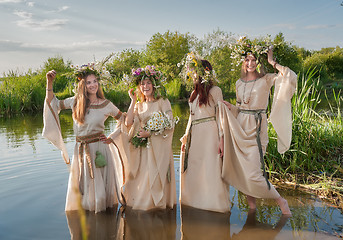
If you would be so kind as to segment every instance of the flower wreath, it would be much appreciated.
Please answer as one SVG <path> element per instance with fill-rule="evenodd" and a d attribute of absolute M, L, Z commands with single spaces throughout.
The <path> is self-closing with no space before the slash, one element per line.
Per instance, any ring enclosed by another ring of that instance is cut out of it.
<path fill-rule="evenodd" d="M 141 68 L 133 69 L 132 70 L 130 75 L 124 74 L 123 76 L 123 80 L 125 84 L 132 88 L 138 87 L 142 80 L 149 79 L 152 81 L 155 90 L 154 93 L 154 97 L 156 98 L 162 96 L 160 97 L 166 98 L 166 91 L 164 85 L 166 81 L 166 80 L 163 76 L 162 72 L 157 70 L 154 66 L 147 65 L 145 68 Z"/>
<path fill-rule="evenodd" d="M 253 55 L 259 60 L 264 53 L 265 55 L 268 51 L 273 45 L 269 36 L 264 38 L 261 40 L 256 40 L 252 41 L 246 37 L 244 36 L 243 36 L 238 39 L 236 44 L 230 46 L 231 50 L 232 50 L 231 54 L 231 58 L 236 61 L 236 66 L 237 66 L 244 61 L 245 57 L 249 55 Z"/>
<path fill-rule="evenodd" d="M 193 77 L 196 72 L 201 79 L 201 83 L 206 84 L 209 80 L 216 81 L 216 75 L 214 69 L 210 70 L 208 67 L 204 68 L 201 61 L 202 58 L 195 53 L 191 52 L 186 55 L 186 57 L 180 62 L 182 63 L 178 63 L 178 67 L 182 66 L 183 64 L 183 69 L 182 69 L 180 74 L 182 77 L 186 82 L 186 83 L 192 81 Z"/>
<path fill-rule="evenodd" d="M 85 64 L 80 67 L 77 64 L 76 66 L 72 65 L 70 67 L 75 70 L 74 71 L 73 74 L 74 76 L 77 80 L 78 81 L 82 80 L 84 77 L 90 74 L 94 74 L 97 77 L 103 79 L 107 79 L 111 77 L 109 71 L 107 71 L 105 66 L 101 63 L 96 63 L 92 62 L 92 63 Z"/>

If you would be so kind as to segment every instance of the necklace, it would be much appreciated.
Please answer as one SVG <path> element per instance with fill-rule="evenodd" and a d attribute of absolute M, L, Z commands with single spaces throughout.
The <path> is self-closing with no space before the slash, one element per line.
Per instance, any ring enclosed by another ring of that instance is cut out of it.
<path fill-rule="evenodd" d="M 250 91 L 249 97 L 247 101 L 245 98 L 245 96 L 246 86 L 248 82 L 252 82 L 250 81 L 244 81 L 245 85 L 244 83 L 243 99 L 242 99 L 244 104 L 248 104 L 250 101 L 251 96 L 252 92 L 253 89 L 255 84 L 258 79 L 258 78 L 254 80 L 253 81 L 253 85 Z"/>

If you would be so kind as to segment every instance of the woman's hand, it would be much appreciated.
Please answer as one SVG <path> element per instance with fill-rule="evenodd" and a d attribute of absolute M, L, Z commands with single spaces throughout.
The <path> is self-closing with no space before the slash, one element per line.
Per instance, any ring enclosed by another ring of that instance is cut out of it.
<path fill-rule="evenodd" d="M 221 158 L 223 157 L 224 149 L 224 140 L 222 136 L 220 139 L 218 153 L 219 153 Z"/>
<path fill-rule="evenodd" d="M 52 84 L 56 76 L 56 71 L 54 70 L 50 70 L 52 71 L 47 72 L 46 77 L 48 85 L 50 83 Z"/>
<path fill-rule="evenodd" d="M 231 104 L 228 102 L 224 100 L 222 102 L 227 106 L 230 111 L 231 109 Z"/>
<path fill-rule="evenodd" d="M 52 70 L 46 73 L 47 86 L 46 84 L 46 99 L 49 104 L 53 98 L 53 82 L 55 78 L 57 73 L 56 72 L 55 70 Z"/>
<path fill-rule="evenodd" d="M 273 57 L 273 47 L 269 48 L 269 49 L 267 53 L 268 61 L 269 65 L 270 63 L 274 68 L 274 66 L 276 63 L 276 62 Z"/>
<path fill-rule="evenodd" d="M 112 139 L 111 138 L 107 138 L 103 133 L 99 138 L 99 140 L 106 144 L 108 144 L 112 143 Z"/>
<path fill-rule="evenodd" d="M 147 138 L 151 136 L 150 132 L 143 129 L 141 129 L 138 134 L 137 137 L 140 138 Z"/>
<path fill-rule="evenodd" d="M 133 103 L 136 103 L 137 99 L 137 97 L 135 93 L 133 88 L 129 89 L 128 93 L 130 98 Z"/>

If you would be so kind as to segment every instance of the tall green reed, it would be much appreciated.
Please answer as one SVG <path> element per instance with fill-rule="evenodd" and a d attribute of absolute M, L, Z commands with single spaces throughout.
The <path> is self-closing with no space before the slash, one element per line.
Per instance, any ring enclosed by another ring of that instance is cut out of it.
<path fill-rule="evenodd" d="M 281 155 L 277 152 L 276 141 L 277 137 L 273 128 L 269 128 L 270 141 L 267 152 L 266 159 L 269 170 L 274 173 L 281 174 L 281 178 L 292 178 L 290 180 L 301 183 L 309 183 L 313 177 L 319 176 L 342 177 L 342 172 L 338 171 L 343 159 L 343 137 L 341 107 L 342 98 L 339 93 L 334 92 L 335 106 L 332 106 L 329 102 L 329 112 L 318 111 L 317 107 L 320 102 L 321 89 L 320 78 L 318 77 L 316 69 L 309 69 L 306 73 L 301 75 L 297 90 L 292 100 L 293 119 L 292 132 L 292 141 L 290 149 L 286 153 Z"/>

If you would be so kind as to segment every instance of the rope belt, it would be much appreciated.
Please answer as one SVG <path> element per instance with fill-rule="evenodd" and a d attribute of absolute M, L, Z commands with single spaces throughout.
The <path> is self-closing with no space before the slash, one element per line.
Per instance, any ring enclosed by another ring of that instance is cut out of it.
<path fill-rule="evenodd" d="M 204 118 L 193 120 L 191 123 L 187 137 L 187 140 L 185 149 L 184 166 L 183 172 L 185 172 L 188 166 L 188 156 L 189 150 L 191 143 L 191 136 L 192 128 L 193 126 L 198 124 L 216 120 L 215 116 L 210 117 Z"/>
<path fill-rule="evenodd" d="M 82 189 L 83 184 L 81 184 L 84 176 L 82 169 L 83 168 L 83 164 L 84 152 L 85 152 L 87 162 L 90 176 L 93 180 L 94 176 L 92 162 L 90 154 L 89 143 L 92 143 L 100 141 L 100 137 L 103 133 L 104 132 L 99 132 L 94 134 L 83 136 L 76 136 L 76 142 L 79 142 L 79 157 L 78 155 L 79 161 L 79 185 L 81 194 L 83 194 L 83 187 Z"/>
<path fill-rule="evenodd" d="M 266 110 L 265 109 L 249 110 L 245 110 L 241 109 L 239 113 L 248 114 L 254 115 L 256 123 L 256 139 L 259 151 L 261 166 L 262 164 L 263 174 L 264 176 L 269 190 L 271 189 L 270 184 L 268 180 L 268 177 L 265 170 L 265 165 L 263 155 L 262 146 L 260 137 L 262 118 L 262 114 L 266 114 Z"/>

